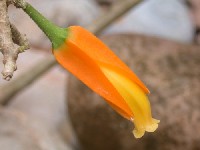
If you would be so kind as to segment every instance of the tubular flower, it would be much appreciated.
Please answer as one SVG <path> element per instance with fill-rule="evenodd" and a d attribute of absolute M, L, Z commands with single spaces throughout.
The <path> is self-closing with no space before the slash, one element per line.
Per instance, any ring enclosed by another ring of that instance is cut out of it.
<path fill-rule="evenodd" d="M 27 6 L 24 10 L 38 25 L 48 37 L 52 41 L 53 53 L 56 59 L 63 67 L 69 71 L 79 79 L 90 88 L 104 98 L 112 108 L 122 116 L 129 120 L 133 122 L 135 126 L 133 133 L 136 138 L 140 138 L 144 135 L 145 131 L 149 132 L 153 132 L 157 129 L 159 121 L 152 118 L 150 104 L 147 95 L 149 91 L 146 87 L 140 80 L 118 57 L 104 44 L 96 37 L 88 31 L 78 26 L 72 26 L 65 29 L 57 27 L 46 19 L 29 4 L 27 2 Z"/>

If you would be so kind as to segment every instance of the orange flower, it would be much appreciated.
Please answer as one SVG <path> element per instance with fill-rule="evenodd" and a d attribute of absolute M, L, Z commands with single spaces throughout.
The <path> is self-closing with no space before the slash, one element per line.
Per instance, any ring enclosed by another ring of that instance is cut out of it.
<path fill-rule="evenodd" d="M 54 25 L 45 18 L 39 13 L 38 13 L 29 3 L 25 9 L 25 12 L 33 19 L 49 38 L 51 40 L 53 48 L 53 53 L 58 62 L 66 69 L 68 70 L 79 79 L 94 91 L 103 97 L 111 106 L 115 110 L 121 115 L 127 119 L 132 121 L 135 125 L 133 132 L 136 138 L 140 138 L 144 135 L 145 131 L 152 132 L 156 130 L 158 126 L 158 120 L 152 118 L 150 104 L 148 100 L 147 95 L 149 91 L 143 83 L 139 79 L 117 56 L 104 44 L 96 37 L 92 34 L 86 30 L 81 27 L 77 26 L 72 26 L 66 29 L 60 28 Z"/>
<path fill-rule="evenodd" d="M 79 79 L 89 87 L 104 98 L 117 112 L 127 119 L 132 120 L 135 124 L 135 128 L 134 133 L 135 137 L 141 137 L 145 131 L 153 132 L 157 127 L 158 120 L 152 119 L 151 114 L 150 105 L 147 96 L 146 96 L 149 92 L 145 86 L 137 77 L 116 55 L 104 44 L 92 34 L 81 27 L 77 26 L 72 26 L 68 28 L 68 36 L 65 42 L 62 46 L 57 49 L 53 50 L 56 59 L 64 68 L 68 70 Z"/>

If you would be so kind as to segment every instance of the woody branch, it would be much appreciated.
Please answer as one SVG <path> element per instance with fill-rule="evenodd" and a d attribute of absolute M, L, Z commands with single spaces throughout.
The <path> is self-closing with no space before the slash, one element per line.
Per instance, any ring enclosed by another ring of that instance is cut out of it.
<path fill-rule="evenodd" d="M 8 5 L 13 4 L 17 7 L 20 8 L 26 7 L 25 6 L 25 2 L 21 0 L 0 0 L 0 51 L 2 52 L 3 56 L 3 60 L 4 68 L 2 72 L 3 78 L 8 81 L 12 78 L 14 72 L 17 68 L 16 62 L 19 53 L 23 52 L 29 48 L 29 45 L 26 37 L 19 32 L 15 26 L 10 23 L 8 15 Z"/>

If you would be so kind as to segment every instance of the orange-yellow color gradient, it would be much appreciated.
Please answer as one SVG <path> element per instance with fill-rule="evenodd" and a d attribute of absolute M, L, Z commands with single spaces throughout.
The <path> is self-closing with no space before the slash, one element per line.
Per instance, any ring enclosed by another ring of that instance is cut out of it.
<path fill-rule="evenodd" d="M 60 48 L 53 50 L 53 52 L 57 60 L 64 68 L 68 70 L 79 79 L 94 91 L 100 95 L 121 115 L 131 121 L 135 124 L 135 128 L 133 131 L 134 136 L 138 138 L 142 137 L 146 131 L 153 132 L 157 129 L 158 125 L 158 120 L 152 118 L 150 104 L 147 95 L 149 91 L 146 87 L 134 73 L 112 52 L 107 46 L 91 33 L 81 27 L 77 26 L 72 26 L 68 28 L 69 33 L 67 38 L 64 44 Z"/>

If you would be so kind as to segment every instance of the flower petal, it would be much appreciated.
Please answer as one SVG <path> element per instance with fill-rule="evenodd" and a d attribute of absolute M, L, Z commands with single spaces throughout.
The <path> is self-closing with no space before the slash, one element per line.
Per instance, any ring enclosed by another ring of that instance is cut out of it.
<path fill-rule="evenodd" d="M 118 92 L 113 86 L 110 82 L 105 76 L 99 67 L 93 59 L 92 59 L 85 53 L 73 43 L 72 44 L 70 40 L 68 40 L 60 49 L 54 50 L 54 54 L 57 60 L 62 66 L 68 70 L 79 79 L 89 87 L 97 93 L 106 99 L 111 106 L 116 109 L 118 113 L 119 113 L 123 116 L 128 119 L 133 115 L 129 107 Z"/>
<path fill-rule="evenodd" d="M 69 28 L 71 33 L 69 36 L 70 41 L 76 44 L 77 43 L 78 43 L 78 47 L 84 51 L 84 53 L 85 53 L 93 59 L 93 60 L 107 64 L 111 64 L 117 68 L 119 68 L 128 74 L 129 78 L 134 82 L 138 84 L 145 92 L 146 93 L 150 93 L 148 89 L 146 87 L 134 73 L 117 57 L 108 47 L 95 36 L 83 28 L 79 26 L 72 26 L 70 27 Z"/>
<path fill-rule="evenodd" d="M 108 68 L 110 67 L 105 66 L 101 66 L 102 71 L 104 72 L 106 76 L 113 85 L 124 99 L 130 108 L 134 115 L 134 118 L 132 118 L 133 123 L 135 124 L 135 128 L 133 132 L 135 137 L 138 138 L 142 137 L 144 135 L 145 131 L 152 132 L 153 132 L 157 129 L 159 121 L 152 118 L 150 104 L 148 99 L 146 95 L 142 89 L 135 83 L 126 76 L 124 76 L 121 72 L 117 72 L 113 69 Z"/>
<path fill-rule="evenodd" d="M 111 50 L 92 34 L 86 30 L 80 27 L 73 26 L 68 28 L 68 37 L 63 45 L 59 49 L 54 50 L 54 54 L 57 60 L 62 66 L 68 70 L 89 87 L 97 93 L 106 99 L 107 102 L 120 114 L 124 117 L 130 120 L 135 124 L 135 129 L 132 131 L 136 138 L 140 138 L 144 135 L 145 131 L 152 132 L 156 130 L 158 126 L 158 120 L 152 118 L 151 114 L 151 110 L 149 101 L 146 95 L 150 92 L 148 90 L 145 86 L 133 72 L 114 54 Z"/>

